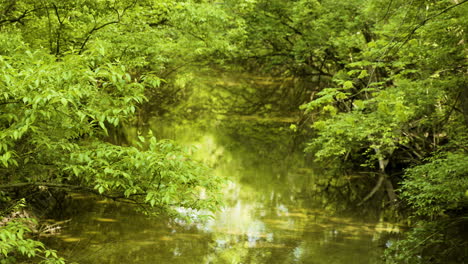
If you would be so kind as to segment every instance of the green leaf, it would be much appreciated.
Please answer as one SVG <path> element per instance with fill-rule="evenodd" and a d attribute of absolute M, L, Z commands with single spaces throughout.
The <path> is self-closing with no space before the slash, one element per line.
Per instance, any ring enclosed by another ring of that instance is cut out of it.
<path fill-rule="evenodd" d="M 350 89 L 354 87 L 353 82 L 351 81 L 345 81 L 343 84 L 343 88 L 346 89 Z"/>
<path fill-rule="evenodd" d="M 357 77 L 360 79 L 362 79 L 368 76 L 369 76 L 367 70 L 362 70 L 359 76 Z"/>
<path fill-rule="evenodd" d="M 99 126 L 103 129 L 106 134 L 108 134 L 107 128 L 106 127 L 104 123 L 105 122 L 99 121 Z"/>

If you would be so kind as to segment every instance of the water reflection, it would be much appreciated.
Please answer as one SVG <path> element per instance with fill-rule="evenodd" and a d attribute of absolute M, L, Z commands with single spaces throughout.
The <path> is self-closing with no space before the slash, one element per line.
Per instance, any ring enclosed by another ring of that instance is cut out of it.
<path fill-rule="evenodd" d="M 304 164 L 291 157 L 285 159 L 283 148 L 275 154 L 275 149 L 263 150 L 260 156 L 254 151 L 265 147 L 248 140 L 250 145 L 243 145 L 234 137 L 220 139 L 220 132 L 211 134 L 203 133 L 197 138 L 191 130 L 190 136 L 185 133 L 173 134 L 178 140 L 196 144 L 200 150 L 198 155 L 216 168 L 216 173 L 224 175 L 231 180 L 225 189 L 227 204 L 213 219 L 203 223 L 187 223 L 179 219 L 167 219 L 163 217 L 146 217 L 134 212 L 133 208 L 127 205 L 76 195 L 70 201 L 70 211 L 65 215 L 72 218 L 62 235 L 50 242 L 61 248 L 62 255 L 73 261 L 81 263 L 280 263 L 304 263 L 351 264 L 380 263 L 381 245 L 385 245 L 387 233 L 398 232 L 398 227 L 380 220 L 377 213 L 355 217 L 356 214 L 337 214 L 336 206 L 322 207 L 325 198 L 310 193 L 304 194 L 316 177 L 311 169 L 304 169 Z"/>

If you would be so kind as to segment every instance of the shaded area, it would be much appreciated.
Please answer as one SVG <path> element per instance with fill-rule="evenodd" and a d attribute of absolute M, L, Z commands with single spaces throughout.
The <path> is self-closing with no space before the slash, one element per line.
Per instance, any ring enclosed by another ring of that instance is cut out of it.
<path fill-rule="evenodd" d="M 79 195 L 72 196 L 66 208 L 71 208 L 61 218 L 72 218 L 60 236 L 49 241 L 62 250 L 62 254 L 68 259 L 82 263 L 159 263 L 163 261 L 173 263 L 364 263 L 380 263 L 382 252 L 389 235 L 399 233 L 399 227 L 382 220 L 382 213 L 368 209 L 357 212 L 343 211 L 340 203 L 348 204 L 343 200 L 339 200 L 332 190 L 320 193 L 310 188 L 317 180 L 313 168 L 305 167 L 305 161 L 288 147 L 288 141 L 280 141 L 285 133 L 272 133 L 266 128 L 262 130 L 271 136 L 261 141 L 262 131 L 252 123 L 243 129 L 256 133 L 239 133 L 220 123 L 215 130 L 207 132 L 181 126 L 159 131 L 161 137 L 168 137 L 197 146 L 199 158 L 215 167 L 215 172 L 228 178 L 229 182 L 225 188 L 226 206 L 211 221 L 188 223 L 182 219 L 171 219 L 163 217 L 146 217 L 135 212 L 130 206 Z"/>

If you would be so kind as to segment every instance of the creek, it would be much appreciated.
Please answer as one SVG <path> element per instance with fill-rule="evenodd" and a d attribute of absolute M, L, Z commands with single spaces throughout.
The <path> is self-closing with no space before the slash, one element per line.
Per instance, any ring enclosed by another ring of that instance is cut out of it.
<path fill-rule="evenodd" d="M 197 129 L 188 125 L 153 125 L 157 137 L 171 138 L 186 145 L 198 146 L 197 156 L 214 168 L 215 172 L 227 178 L 228 182 L 225 187 L 225 206 L 208 221 L 189 223 L 183 220 L 163 217 L 149 217 L 136 212 L 129 205 L 77 194 L 72 195 L 65 214 L 70 220 L 58 236 L 49 239 L 48 244 L 59 249 L 60 254 L 71 262 L 86 263 L 294 263 L 335 264 L 375 264 L 382 263 L 383 250 L 392 234 L 398 233 L 400 227 L 384 220 L 383 213 L 376 209 L 349 208 L 346 196 L 334 194 L 332 188 L 319 192 L 316 184 L 322 173 L 306 162 L 300 149 L 293 149 L 283 136 L 288 133 L 287 126 L 280 124 L 272 125 L 258 125 L 252 119 L 234 124 L 219 122 L 208 128 Z"/>

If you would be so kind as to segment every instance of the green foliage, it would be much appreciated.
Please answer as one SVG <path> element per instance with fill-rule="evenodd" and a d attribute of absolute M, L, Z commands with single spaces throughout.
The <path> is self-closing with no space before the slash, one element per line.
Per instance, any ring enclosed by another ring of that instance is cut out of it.
<path fill-rule="evenodd" d="M 465 192 L 468 188 L 467 169 L 468 156 L 462 152 L 443 152 L 431 157 L 426 163 L 407 169 L 401 190 L 403 198 L 407 201 L 414 211 L 413 219 L 417 219 L 416 227 L 407 233 L 404 239 L 397 241 L 386 251 L 386 257 L 389 263 L 460 263 L 467 254 L 468 243 L 466 239 L 466 233 L 462 230 L 468 220 L 466 213 L 468 206 L 468 197 Z"/>
<path fill-rule="evenodd" d="M 404 239 L 395 242 L 386 252 L 388 263 L 459 263 L 466 254 L 467 243 L 463 227 L 467 222 L 466 211 L 468 207 L 468 198 L 465 193 L 468 188 L 467 169 L 468 156 L 462 152 L 443 152 L 432 157 L 425 163 L 407 170 L 401 189 L 402 195 L 414 210 L 416 219 L 420 219 L 414 228 L 408 233 Z"/>
<path fill-rule="evenodd" d="M 60 58 L 68 54 L 82 54 L 91 52 L 97 60 L 103 60 L 125 66 L 132 79 L 139 79 L 150 73 L 156 77 L 158 89 L 148 89 L 145 94 L 149 100 L 144 107 L 144 111 L 159 116 L 166 115 L 188 100 L 193 92 L 194 80 L 193 71 L 198 71 L 211 63 L 222 64 L 225 57 L 234 57 L 242 52 L 238 45 L 233 45 L 243 34 L 242 27 L 234 16 L 227 13 L 219 5 L 202 1 L 177 1 L 173 0 L 157 1 L 132 1 L 128 0 L 106 1 L 73 0 L 61 1 L 46 1 L 42 2 L 23 0 L 1 3 L 0 8 L 5 11 L 0 17 L 0 26 L 3 32 L 8 34 L 7 40 L 11 43 L 16 39 L 29 45 L 32 50 L 43 49 Z"/>
<path fill-rule="evenodd" d="M 239 114 L 293 112 L 300 105 L 306 116 L 298 125 L 289 126 L 297 133 L 309 124 L 315 135 L 306 149 L 318 158 L 354 162 L 386 172 L 386 161 L 395 172 L 411 165 L 403 181 L 401 195 L 412 207 L 417 217 L 452 223 L 461 216 L 466 208 L 466 153 L 455 149 L 466 150 L 466 141 L 459 139 L 468 124 L 468 115 L 465 73 L 466 61 L 465 35 L 467 6 L 465 1 L 440 0 L 436 1 L 370 0 L 348 1 L 333 0 L 313 1 L 248 0 L 215 2 L 211 1 L 131 1 L 127 0 L 105 1 L 76 0 L 44 1 L 19 0 L 0 2 L 0 128 L 0 177 L 1 199 L 9 204 L 12 200 L 8 191 L 15 186 L 26 188 L 43 187 L 85 191 L 146 206 L 156 211 L 172 211 L 178 207 L 213 211 L 220 203 L 219 190 L 222 180 L 210 174 L 209 169 L 191 158 L 190 153 L 169 141 L 157 140 L 149 134 L 126 146 L 111 144 L 111 138 L 126 125 L 148 123 L 141 115 L 166 116 L 176 112 L 185 114 L 197 109 L 226 113 L 228 108 Z M 48 254 L 38 243 L 16 234 L 13 229 L 29 231 L 17 220 L 8 222 L 3 230 L 6 253 L 15 252 L 31 256 L 37 249 Z M 245 78 L 245 82 L 238 86 L 212 81 L 213 69 L 248 70 L 265 78 Z M 426 235 L 436 229 L 421 223 L 422 231 L 415 230 L 401 245 L 426 245 Z M 392 254 L 402 264 L 426 260 L 423 250 L 411 255 Z M 387 185 L 401 180 L 389 175 Z M 435 150 L 443 154 L 427 159 Z"/>
<path fill-rule="evenodd" d="M 444 0 L 426 5 L 427 13 L 422 20 L 418 16 L 417 3 L 409 4 L 406 9 L 397 10 L 390 2 L 386 14 L 388 21 L 373 24 L 373 29 L 361 24 L 361 31 L 367 40 L 355 46 L 348 58 L 337 53 L 345 66 L 333 76 L 334 87 L 323 89 L 317 93 L 318 98 L 303 106 L 304 111 L 319 114 L 313 127 L 318 134 L 312 141 L 307 149 L 321 159 L 332 157 L 346 158 L 350 155 L 365 164 L 376 166 L 378 160 L 381 169 L 388 162 L 393 169 L 417 164 L 406 172 L 404 180 L 401 184 L 401 198 L 408 202 L 414 213 L 413 220 L 420 221 L 415 229 L 409 232 L 406 238 L 394 244 L 387 252 L 387 262 L 395 263 L 446 263 L 466 254 L 462 249 L 464 245 L 456 231 L 463 223 L 467 202 L 465 195 L 468 186 L 466 165 L 468 161 L 464 152 L 453 152 L 455 148 L 466 149 L 466 142 L 460 139 L 460 131 L 466 129 L 463 118 L 453 110 L 459 103 L 459 96 L 463 93 L 462 60 L 463 55 L 462 38 L 458 31 L 466 6 L 456 6 Z M 368 13 L 378 1 L 366 1 L 372 4 L 361 10 L 360 17 L 371 22 L 379 11 L 373 10 L 376 14 Z M 430 159 L 423 159 L 436 149 L 444 149 L 443 153 Z M 350 45 L 341 42 L 341 47 Z M 433 226 L 425 221 L 434 221 Z"/>
<path fill-rule="evenodd" d="M 55 251 L 46 248 L 44 244 L 36 240 L 30 238 L 32 234 L 31 227 L 37 224 L 36 220 L 31 218 L 21 218 L 21 211 L 25 204 L 25 200 L 23 199 L 16 203 L 7 211 L 1 214 L 9 213 L 8 217 L 2 217 L 0 223 L 0 254 L 2 257 L 0 260 L 1 264 L 13 263 L 24 258 L 34 258 L 38 260 L 38 263 L 49 264 L 60 264 L 65 263 L 64 259 L 59 257 Z"/>
<path fill-rule="evenodd" d="M 453 222 L 442 221 L 432 222 L 420 222 L 411 230 L 406 234 L 404 239 L 392 241 L 391 246 L 385 252 L 386 263 L 393 264 L 403 263 L 406 264 L 423 264 L 427 263 L 450 264 L 462 263 L 467 253 L 467 248 L 468 244 L 462 227 L 466 222 L 466 217 L 463 221 Z"/>
<path fill-rule="evenodd" d="M 134 147 L 117 146 L 105 142 L 110 129 L 119 129 L 124 121 L 130 121 L 139 105 L 146 100 L 144 94 L 149 78 L 139 81 L 132 80 L 124 66 L 96 59 L 90 51 L 80 55 L 65 55 L 57 62 L 54 57 L 39 51 L 31 52 L 25 45 L 2 55 L 0 69 L 2 73 L 1 96 L 1 115 L 0 154 L 2 175 L 0 188 L 9 188 L 9 184 L 27 184 L 24 186 L 42 186 L 90 192 L 114 199 L 123 199 L 135 203 L 148 205 L 148 212 L 173 212 L 178 207 L 214 211 L 219 207 L 221 179 L 212 175 L 207 167 L 191 158 L 190 154 L 170 141 L 158 141 L 153 137 L 147 138 L 148 144 L 142 143 Z M 46 254 L 44 263 L 62 263 L 53 252 L 45 250 L 43 244 L 21 235 L 30 231 L 24 223 L 18 220 L 9 220 L 2 229 L 2 254 L 9 256 L 17 253 L 29 257 Z"/>
<path fill-rule="evenodd" d="M 413 167 L 406 172 L 406 177 L 402 184 L 402 195 L 409 203 L 414 208 L 416 215 L 431 219 L 436 219 L 445 215 L 449 215 L 468 207 L 468 199 L 465 195 L 466 190 L 468 190 L 468 167 L 465 165 L 468 164 L 468 155 L 465 153 L 442 153 L 444 154 L 433 157 L 425 164 Z"/>
<path fill-rule="evenodd" d="M 207 209 L 213 212 L 221 202 L 218 196 L 221 179 L 210 175 L 209 169 L 198 162 L 192 160 L 188 152 L 182 149 L 170 141 L 158 141 L 153 137 L 141 140 L 149 141 L 147 147 L 122 147 L 100 142 L 90 142 L 79 150 L 72 153 L 69 158 L 63 160 L 63 170 L 71 182 L 79 181 L 81 185 L 90 186 L 100 194 L 111 197 L 119 197 L 119 194 L 123 194 L 122 198 L 130 198 L 135 201 L 140 201 L 158 209 L 167 211 L 177 207 L 196 209 Z"/>
<path fill-rule="evenodd" d="M 338 49 L 334 56 L 341 59 L 343 67 L 334 73 L 333 80 L 334 87 L 322 89 L 315 94 L 317 98 L 301 107 L 308 112 L 319 113 L 318 119 L 313 125 L 319 136 L 313 140 L 308 150 L 315 152 L 319 158 L 346 155 L 351 152 L 369 153 L 373 149 L 379 149 L 383 159 L 391 159 L 394 151 L 409 157 L 414 155 L 419 159 L 431 152 L 438 143 L 431 145 L 427 141 L 431 136 L 434 142 L 440 142 L 449 121 L 458 119 L 453 111 L 463 81 L 458 77 L 462 65 L 460 40 L 462 36 L 456 33 L 463 7 L 447 11 L 453 7 L 444 1 L 426 7 L 429 10 L 423 25 L 416 17 L 412 17 L 416 7 L 408 6 L 408 10 L 397 10 L 390 2 L 386 13 L 388 21 L 375 23 L 373 28 L 369 28 L 368 23 L 376 19 L 376 14 L 384 16 L 372 7 L 379 1 L 366 1 L 366 8 L 361 8 L 356 3 L 355 12 L 360 13 L 356 21 L 348 23 L 338 39 L 349 34 L 346 30 L 350 27 L 356 27 L 365 37 L 359 42 L 335 42 L 336 47 L 347 49 L 349 53 L 344 55 Z M 439 15 L 449 17 L 454 24 L 438 23 Z M 455 30 L 443 38 L 438 37 L 448 28 Z M 441 64 L 441 54 L 444 54 L 447 64 Z M 341 10 L 338 4 L 328 3 L 335 8 Z M 416 62 L 415 58 L 427 58 Z M 434 31 L 441 31 L 438 36 Z M 415 31 L 405 32 L 411 28 Z M 387 33 L 393 38 L 388 39 Z"/>
<path fill-rule="evenodd" d="M 136 104 L 142 103 L 145 98 L 143 94 L 143 84 L 132 81 L 123 67 L 108 63 L 98 66 L 90 57 L 70 55 L 58 62 L 54 61 L 54 57 L 38 51 L 33 53 L 23 46 L 23 50 L 15 51 L 1 58 L 1 67 L 3 83 L 1 87 L 2 101 L 2 121 L 1 148 L 3 167 L 8 171 L 12 171 L 21 165 L 21 171 L 12 174 L 10 180 L 40 180 L 42 170 L 50 170 L 41 164 L 53 162 L 64 153 L 79 149 L 79 140 L 87 136 L 101 138 L 107 134 L 107 127 L 116 126 L 123 120 L 128 119 L 135 111 Z M 31 176 L 30 171 L 35 171 L 37 175 Z M 90 70 L 91 65 L 96 67 Z"/>
<path fill-rule="evenodd" d="M 466 141 L 462 139 L 468 123 L 468 117 L 465 73 L 466 63 L 465 32 L 467 25 L 466 15 L 468 6 L 465 1 L 388 1 L 384 0 L 338 1 L 333 0 L 317 1 L 252 1 L 228 2 L 231 8 L 237 11 L 246 25 L 246 50 L 242 62 L 256 70 L 268 72 L 273 75 L 300 79 L 307 88 L 300 93 L 301 108 L 312 122 L 309 126 L 314 134 L 305 150 L 320 160 L 332 159 L 340 163 L 364 164 L 367 169 L 379 170 L 389 180 L 384 184 L 389 192 L 389 185 L 399 183 L 403 169 L 410 167 L 401 185 L 400 197 L 410 204 L 417 219 L 438 221 L 445 217 L 454 221 L 466 213 L 466 153 Z M 424 263 L 429 260 L 437 262 L 448 256 L 442 246 L 431 247 L 424 234 L 435 230 L 421 223 L 421 231 L 416 231 L 399 244 L 423 245 L 435 251 L 431 258 L 419 253 L 398 253 L 401 258 L 391 259 L 397 263 Z M 454 245 L 448 242 L 452 234 L 447 234 L 442 244 L 450 251 Z M 445 154 L 428 159 L 436 151 Z M 402 246 L 398 251 L 410 249 Z"/>
<path fill-rule="evenodd" d="M 64 259 L 57 256 L 57 254 L 54 250 L 46 249 L 43 243 L 30 238 L 25 238 L 31 231 L 28 225 L 32 223 L 33 219 L 14 219 L 16 220 L 9 221 L 4 225 L 0 227 L 0 253 L 3 258 L 0 263 L 14 263 L 23 257 L 39 259 L 37 263 L 50 264 L 60 264 L 65 263 Z"/>
<path fill-rule="evenodd" d="M 106 47 L 110 43 L 103 41 L 96 41 L 80 54 L 60 54 L 60 58 L 41 49 L 31 49 L 29 45 L 23 42 L 21 36 L 16 35 L 18 42 L 13 46 L 3 41 L 0 62 L 0 69 L 2 73 L 1 96 L 1 121 L 0 150 L 3 174 L 3 180 L 9 182 L 51 182 L 83 185 L 95 189 L 100 193 L 121 193 L 126 197 L 142 192 L 150 194 L 144 202 L 163 206 L 178 205 L 214 209 L 216 202 L 212 204 L 205 201 L 196 201 L 194 189 L 205 188 L 208 193 L 219 184 L 219 178 L 209 178 L 208 170 L 198 163 L 192 160 L 188 154 L 169 142 L 163 141 L 158 142 L 150 136 L 149 143 L 133 147 L 115 146 L 104 142 L 111 131 L 119 129 L 122 124 L 130 123 L 139 106 L 148 100 L 145 94 L 158 89 L 161 83 L 159 78 L 150 71 L 138 73 L 138 77 L 134 76 L 135 65 L 116 60 L 115 53 Z M 80 6 L 73 2 L 67 7 L 65 2 L 63 8 L 69 12 L 74 10 L 90 8 L 91 3 L 85 2 Z M 106 17 L 107 13 L 101 10 L 105 3 L 100 1 L 92 10 L 98 15 Z M 116 2 L 113 8 L 126 10 L 134 5 Z M 88 24 L 80 12 L 75 20 L 82 20 L 83 25 Z M 2 39 L 6 40 L 10 33 L 2 33 Z M 173 8 L 162 5 L 153 8 Z"/>
<path fill-rule="evenodd" d="M 223 179 L 213 175 L 208 167 L 193 159 L 192 152 L 182 148 L 172 141 L 158 140 L 150 134 L 127 146 L 111 144 L 113 136 L 127 126 L 135 124 L 139 113 L 156 105 L 163 111 L 188 97 L 188 90 L 178 76 L 189 76 L 189 71 L 177 70 L 188 62 L 210 54 L 218 49 L 229 50 L 216 36 L 229 20 L 223 12 L 216 12 L 213 6 L 211 15 L 203 13 L 200 8 L 208 5 L 175 1 L 81 1 L 24 1 L 1 2 L 0 29 L 0 183 L 2 208 L 10 205 L 17 195 L 10 190 L 18 189 L 20 195 L 31 190 L 40 190 L 46 188 L 87 192 L 140 205 L 147 213 L 177 213 L 180 208 L 198 210 L 208 213 L 215 211 L 221 204 L 220 189 Z M 23 220 L 11 218 L 5 213 L 0 235 L 2 253 L 10 264 L 18 256 L 43 258 L 43 263 L 63 263 L 62 259 L 28 234 L 32 231 Z M 191 26 L 194 19 L 207 26 L 214 25 L 219 29 L 207 41 L 220 43 L 214 48 L 206 45 L 205 40 L 197 40 L 198 50 L 194 53 L 186 46 L 207 28 Z"/>

